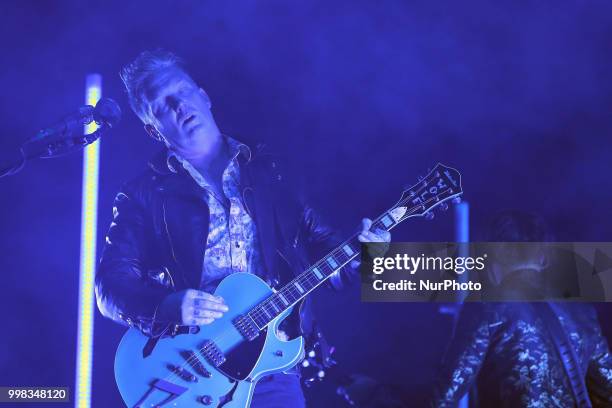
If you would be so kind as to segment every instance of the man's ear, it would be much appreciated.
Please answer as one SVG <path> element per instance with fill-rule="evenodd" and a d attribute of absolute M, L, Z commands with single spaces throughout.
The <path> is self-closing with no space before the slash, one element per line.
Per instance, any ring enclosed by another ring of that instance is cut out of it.
<path fill-rule="evenodd" d="M 204 89 L 202 88 L 199 89 L 199 90 L 203 95 L 205 99 L 209 109 L 211 109 L 212 105 L 211 101 L 208 95 Z"/>
<path fill-rule="evenodd" d="M 162 142 L 164 141 L 163 137 L 161 134 L 153 125 L 149 124 L 144 124 L 144 128 L 148 135 L 157 141 Z"/>

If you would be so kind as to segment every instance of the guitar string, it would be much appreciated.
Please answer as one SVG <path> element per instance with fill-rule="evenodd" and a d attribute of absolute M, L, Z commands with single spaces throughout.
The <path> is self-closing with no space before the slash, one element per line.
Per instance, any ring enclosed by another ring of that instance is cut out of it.
<path fill-rule="evenodd" d="M 419 207 L 428 212 L 434 207 L 425 210 L 425 205 L 431 201 L 437 199 L 437 205 L 451 198 L 453 194 L 442 200 L 439 199 L 440 192 L 435 194 L 437 195 L 411 208 L 402 216 L 403 218 L 407 215 L 412 215 Z M 372 225 L 379 223 L 390 211 L 407 203 L 411 199 L 418 195 L 414 194 L 406 198 L 399 200 L 396 204 L 373 221 Z M 256 316 L 260 318 L 264 317 L 263 312 L 256 310 L 270 301 L 268 300 L 275 296 L 273 295 L 263 301 L 246 313 L 255 323 L 258 328 L 260 327 L 251 315 L 254 311 Z M 229 328 L 222 332 L 215 338 L 208 340 L 216 344 L 221 342 L 234 334 L 232 329 Z M 179 371 L 194 362 L 200 360 L 196 353 L 203 354 L 205 347 L 199 349 L 179 367 Z M 331 276 L 332 272 L 323 279 L 318 281 L 319 285 L 315 286 L 303 294 L 295 301 L 291 305 L 286 307 L 285 310 L 293 306 Z M 305 272 L 311 271 L 316 267 L 321 266 L 325 261 L 337 249 L 334 249 L 324 257 L 310 267 Z M 299 280 L 304 274 L 303 272 L 283 287 L 280 291 L 291 287 L 295 281 Z M 335 248 L 341 248 L 360 234 L 356 233 Z M 264 326 L 260 328 L 260 331 L 267 327 L 281 313 L 269 320 Z M 423 182 L 420 187 L 415 191 L 419 191 L 428 187 L 428 183 Z M 335 271 L 340 269 L 358 255 L 358 253 L 353 256 Z M 172 372 L 163 379 L 166 380 L 177 374 Z M 388 231 L 400 223 L 396 222 L 389 227 Z M 452 188 L 449 188 L 443 192 L 452 192 Z"/>
<path fill-rule="evenodd" d="M 453 194 L 442 200 L 439 199 L 440 192 L 437 195 L 407 210 L 403 217 L 407 214 L 412 215 L 419 208 L 425 209 L 425 205 L 431 201 L 437 199 L 438 204 L 451 198 Z M 386 211 L 372 222 L 372 225 L 379 223 L 384 216 L 394 209 L 401 206 L 406 203 L 416 195 L 416 194 L 399 201 L 390 209 Z M 265 317 L 261 311 L 257 314 L 257 309 L 270 302 L 268 300 L 274 296 L 273 294 L 271 297 L 263 301 L 252 309 L 251 312 L 246 313 L 255 323 L 259 329 L 259 326 L 253 317 L 249 315 L 255 311 L 257 317 L 261 318 Z M 229 335 L 233 335 L 232 330 L 228 328 L 218 336 L 215 338 L 209 340 L 216 344 L 226 339 Z M 310 271 L 316 267 L 321 265 L 333 253 L 338 249 L 334 249 L 328 254 L 308 269 L 307 271 Z M 193 356 L 187 359 L 180 367 L 182 369 L 193 362 L 198 360 L 199 358 L 195 352 L 194 352 Z M 289 306 L 285 310 L 292 306 L 320 285 L 317 285 L 312 288 L 303 294 L 300 294 L 300 297 Z M 301 278 L 305 274 L 301 274 L 286 285 L 284 287 L 281 291 L 286 288 L 290 288 L 295 291 L 290 285 Z M 355 233 L 352 237 L 346 240 L 341 244 L 336 247 L 341 248 L 359 235 Z M 356 254 L 350 258 L 336 270 L 340 269 L 359 254 Z M 281 313 L 269 320 L 260 330 L 262 330 L 269 325 L 269 323 L 281 314 Z M 321 284 L 331 276 L 331 273 L 317 283 Z M 427 187 L 427 183 L 423 183 L 423 186 L 416 191 L 418 191 Z M 399 221 L 390 226 L 389 230 L 399 224 Z M 201 354 L 206 348 L 200 348 L 197 352 Z M 443 193 L 452 192 L 452 188 L 443 191 Z M 171 373 L 164 379 L 167 379 L 176 373 Z M 431 210 L 433 206 L 426 210 L 427 211 Z"/>

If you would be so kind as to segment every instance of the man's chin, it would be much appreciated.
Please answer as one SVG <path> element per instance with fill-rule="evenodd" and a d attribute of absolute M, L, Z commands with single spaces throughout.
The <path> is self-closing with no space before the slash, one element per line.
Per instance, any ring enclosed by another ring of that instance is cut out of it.
<path fill-rule="evenodd" d="M 186 140 L 188 140 L 191 142 L 195 142 L 207 140 L 211 138 L 211 137 L 205 126 L 199 123 L 191 126 L 187 129 L 183 133 Z"/>
<path fill-rule="evenodd" d="M 209 153 L 215 150 L 218 144 L 216 140 L 209 135 L 204 132 L 198 131 L 200 132 L 195 131 L 185 135 L 184 141 L 185 139 L 184 148 L 185 148 L 194 152 Z"/>

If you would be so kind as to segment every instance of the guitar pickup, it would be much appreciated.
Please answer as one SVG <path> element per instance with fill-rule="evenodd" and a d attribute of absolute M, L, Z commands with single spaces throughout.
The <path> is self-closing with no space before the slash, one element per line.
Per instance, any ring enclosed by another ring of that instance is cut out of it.
<path fill-rule="evenodd" d="M 178 376 L 182 379 L 189 382 L 198 382 L 198 378 L 184 368 L 170 364 L 169 365 L 168 363 L 167 368 Z"/>
<path fill-rule="evenodd" d="M 209 340 L 203 343 L 200 351 L 206 360 L 215 367 L 218 367 L 226 361 L 226 358 L 223 353 L 213 341 Z"/>
<path fill-rule="evenodd" d="M 242 315 L 235 318 L 232 322 L 236 328 L 240 333 L 246 340 L 251 341 L 258 337 L 260 329 L 253 320 L 247 315 Z"/>
<path fill-rule="evenodd" d="M 195 352 L 188 350 L 181 351 L 181 355 L 186 361 L 196 372 L 198 374 L 206 378 L 210 378 L 213 374 L 207 370 L 203 363 L 201 361 L 199 357 Z"/>

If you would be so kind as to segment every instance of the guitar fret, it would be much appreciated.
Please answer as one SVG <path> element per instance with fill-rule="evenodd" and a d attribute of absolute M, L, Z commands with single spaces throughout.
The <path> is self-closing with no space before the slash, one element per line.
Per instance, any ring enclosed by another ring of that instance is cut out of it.
<path fill-rule="evenodd" d="M 307 273 L 302 276 L 304 277 L 297 280 L 301 282 L 300 283 L 307 291 L 315 287 L 318 282 L 318 281 L 312 274 L 308 273 Z"/>
<path fill-rule="evenodd" d="M 294 286 L 297 288 L 300 293 L 304 293 L 305 292 L 301 285 L 296 281 L 295 283 L 294 281 Z"/>
<path fill-rule="evenodd" d="M 314 270 L 312 270 L 315 275 L 319 280 L 323 279 L 323 276 L 320 271 L 316 266 L 315 268 L 312 269 Z"/>
<path fill-rule="evenodd" d="M 338 265 L 333 269 L 338 269 L 342 263 L 343 264 L 346 263 L 350 258 L 350 256 L 345 253 L 343 249 L 341 251 L 334 255 L 335 259 L 338 261 Z"/>
<path fill-rule="evenodd" d="M 292 290 L 291 287 L 286 287 L 288 288 L 284 291 L 284 295 L 285 295 L 288 300 L 289 298 L 290 303 L 294 303 L 299 297 L 298 295 L 296 298 L 296 296 Z"/>
<path fill-rule="evenodd" d="M 254 320 L 258 327 L 264 327 L 267 322 L 261 318 L 261 316 L 256 313 L 256 314 L 253 318 L 253 316 L 250 317 Z M 259 309 L 254 309 L 254 312 L 256 312 L 260 309 L 258 308 Z"/>

